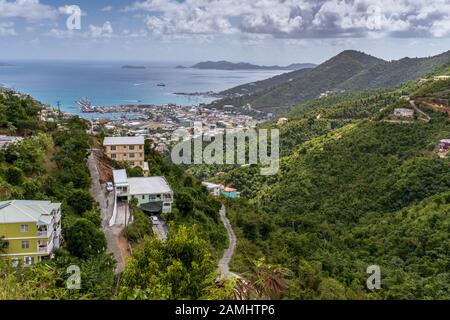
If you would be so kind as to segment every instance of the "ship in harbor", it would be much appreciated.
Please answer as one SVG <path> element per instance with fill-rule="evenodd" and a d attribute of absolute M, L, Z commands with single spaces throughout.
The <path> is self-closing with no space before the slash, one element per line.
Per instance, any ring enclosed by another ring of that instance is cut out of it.
<path fill-rule="evenodd" d="M 92 104 L 87 97 L 83 98 L 78 101 L 75 101 L 80 107 L 82 113 L 100 113 L 102 112 L 102 108 L 97 106 L 93 106 Z"/>

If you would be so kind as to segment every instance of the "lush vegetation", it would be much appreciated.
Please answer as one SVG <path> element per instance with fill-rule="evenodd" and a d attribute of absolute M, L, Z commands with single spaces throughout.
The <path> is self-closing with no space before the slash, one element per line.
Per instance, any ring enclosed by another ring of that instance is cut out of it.
<path fill-rule="evenodd" d="M 408 103 L 400 100 L 389 105 L 389 101 L 399 98 L 374 95 L 367 103 L 370 120 L 360 120 L 304 141 L 292 139 L 296 134 L 282 136 L 281 143 L 290 146 L 285 150 L 280 175 L 266 178 L 260 177 L 256 167 L 235 169 L 222 176 L 222 180 L 238 186 L 247 199 L 227 202 L 229 214 L 238 234 L 238 252 L 233 260 L 233 268 L 243 274 L 250 272 L 253 261 L 263 256 L 271 263 L 280 264 L 292 272 L 292 276 L 286 279 L 287 287 L 282 297 L 300 299 L 350 299 L 354 298 L 411 299 L 450 298 L 447 267 L 450 262 L 448 252 L 449 239 L 448 234 L 450 175 L 448 158 L 439 158 L 436 151 L 438 140 L 450 136 L 450 123 L 445 113 L 427 111 L 431 117 L 431 122 L 416 121 L 412 124 L 385 123 L 380 121 L 396 107 Z M 324 114 L 344 109 L 343 105 L 359 105 L 351 96 L 348 101 L 341 97 L 329 97 L 334 104 L 314 106 L 314 101 L 305 113 Z M 371 265 L 380 265 L 382 272 L 382 290 L 373 292 L 366 288 L 366 268 Z M 418 86 L 409 84 L 399 89 L 402 94 L 413 95 Z M 303 118 L 289 120 L 292 127 Z"/>
<path fill-rule="evenodd" d="M 219 106 L 226 104 L 238 106 L 243 106 L 248 103 L 260 110 L 270 112 L 281 113 L 297 105 L 308 101 L 317 97 L 321 94 L 330 91 L 337 93 L 384 88 L 400 85 L 408 81 L 413 80 L 438 68 L 450 62 L 450 52 L 427 58 L 406 58 L 396 61 L 387 62 L 356 51 L 345 51 L 311 70 L 303 70 L 297 71 L 259 82 L 254 85 L 246 85 L 225 91 L 224 94 L 231 94 L 240 93 L 238 97 L 227 98 L 214 103 Z"/>
<path fill-rule="evenodd" d="M 208 191 L 202 186 L 200 181 L 185 172 L 184 169 L 176 165 L 172 164 L 170 160 L 164 158 L 156 151 L 150 148 L 150 144 L 147 142 L 145 148 L 145 153 L 151 169 L 151 174 L 156 176 L 161 175 L 167 179 L 174 191 L 175 205 L 171 214 L 163 214 L 163 216 L 169 224 L 180 225 L 196 226 L 201 237 L 206 240 L 214 254 L 217 258 L 221 255 L 228 242 L 227 233 L 220 220 L 219 211 L 221 205 L 219 201 L 210 196 Z"/>
<path fill-rule="evenodd" d="M 127 263 L 123 276 L 119 297 L 123 299 L 149 299 L 153 300 L 170 299 L 198 299 L 206 295 L 209 289 L 214 287 L 214 282 L 217 276 L 216 271 L 216 265 L 206 242 L 199 237 L 195 228 L 182 227 L 172 229 L 173 234 L 164 242 L 160 241 L 154 237 L 145 239 L 135 250 L 133 256 Z"/>
<path fill-rule="evenodd" d="M 100 213 L 94 209 L 94 202 L 88 191 L 91 181 L 86 161 L 90 146 L 90 139 L 86 132 L 87 126 L 85 121 L 75 117 L 63 122 L 61 129 L 37 120 L 40 107 L 38 103 L 30 98 L 17 96 L 6 91 L 1 97 L 0 108 L 6 108 L 6 113 L 1 112 L 6 121 L 1 123 L 10 133 L 28 135 L 21 143 L 10 145 L 4 150 L 0 151 L 0 200 L 14 199 L 49 200 L 62 203 L 63 249 L 55 251 L 56 259 L 28 268 L 20 266 L 11 269 L 2 258 L 0 262 L 0 298 L 5 299 L 107 299 L 112 297 L 115 279 L 114 272 L 115 262 L 111 255 L 106 253 L 106 239 L 100 228 Z M 82 285 L 80 290 L 67 290 L 67 281 L 72 274 L 66 270 L 70 265 L 77 265 L 81 270 L 81 281 Z"/>

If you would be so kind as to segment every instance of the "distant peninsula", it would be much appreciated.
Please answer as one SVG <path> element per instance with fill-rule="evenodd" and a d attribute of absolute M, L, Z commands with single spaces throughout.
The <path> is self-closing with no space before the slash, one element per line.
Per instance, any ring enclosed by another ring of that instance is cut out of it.
<path fill-rule="evenodd" d="M 126 65 L 122 66 L 122 69 L 146 69 L 146 67 L 144 66 L 139 66 L 129 65 Z"/>
<path fill-rule="evenodd" d="M 309 68 L 313 68 L 317 65 L 310 63 L 299 63 L 293 64 L 286 66 L 276 66 L 278 65 L 271 66 L 263 66 L 246 63 L 242 62 L 238 63 L 234 63 L 227 61 L 216 61 L 218 62 L 211 61 L 201 62 L 190 67 L 194 69 L 211 70 L 287 70 L 291 71 L 304 69 Z"/>

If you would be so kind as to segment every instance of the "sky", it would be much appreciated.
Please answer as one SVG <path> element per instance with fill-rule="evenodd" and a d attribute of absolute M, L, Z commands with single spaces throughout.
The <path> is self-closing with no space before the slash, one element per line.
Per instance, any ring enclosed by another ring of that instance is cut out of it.
<path fill-rule="evenodd" d="M 347 49 L 359 50 L 387 60 L 435 55 L 450 49 L 450 0 L 256 0 L 52 0 L 0 0 L 0 60 L 21 59 L 47 59 L 194 62 L 209 60 L 227 60 L 235 62 L 249 62 L 268 65 L 284 65 L 303 62 L 320 63 Z M 79 6 L 79 29 L 77 25 L 77 8 L 72 6 Z"/>

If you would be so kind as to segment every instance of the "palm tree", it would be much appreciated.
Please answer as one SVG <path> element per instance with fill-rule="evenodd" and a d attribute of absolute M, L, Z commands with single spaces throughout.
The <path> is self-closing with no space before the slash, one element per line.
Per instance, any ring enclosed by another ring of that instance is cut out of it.
<path fill-rule="evenodd" d="M 266 300 L 280 300 L 287 288 L 286 278 L 291 276 L 291 271 L 279 265 L 275 265 L 267 264 L 263 258 L 254 262 L 247 276 L 247 279 L 238 279 L 235 288 L 235 295 L 236 299 L 241 300 L 259 299 Z"/>

